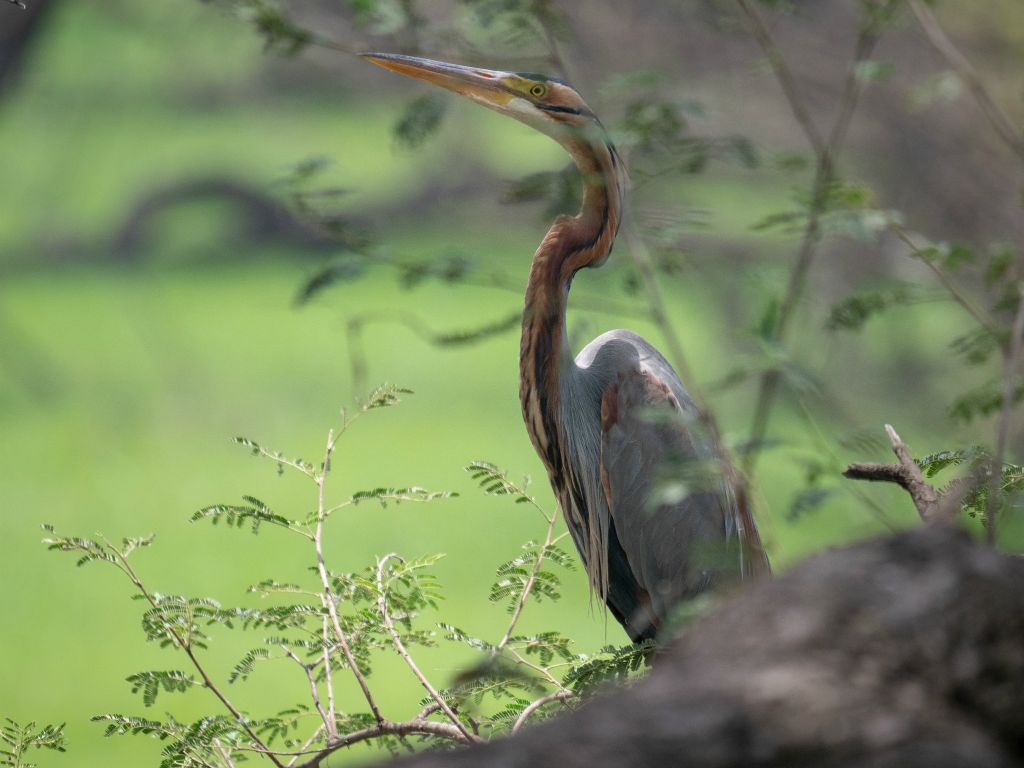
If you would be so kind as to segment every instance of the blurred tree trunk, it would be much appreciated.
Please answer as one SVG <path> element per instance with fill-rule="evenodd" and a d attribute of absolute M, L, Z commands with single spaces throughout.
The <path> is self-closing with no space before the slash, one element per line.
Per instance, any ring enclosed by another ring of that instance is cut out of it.
<path fill-rule="evenodd" d="M 931 528 L 816 556 L 777 580 L 747 590 L 688 631 L 659 659 L 649 677 L 632 687 L 603 697 L 575 712 L 488 746 L 452 753 L 430 753 L 399 763 L 407 768 L 546 766 L 686 766 L 690 768 L 780 766 L 929 766 L 1024 766 L 1024 559 L 1000 555 L 949 529 Z"/>
<path fill-rule="evenodd" d="M 45 27 L 45 22 L 57 0 L 25 0 L 25 9 L 7 0 L 0 0 L 0 96 L 13 84 L 21 70 L 21 65 L 33 42 L 39 38 L 39 32 Z"/>

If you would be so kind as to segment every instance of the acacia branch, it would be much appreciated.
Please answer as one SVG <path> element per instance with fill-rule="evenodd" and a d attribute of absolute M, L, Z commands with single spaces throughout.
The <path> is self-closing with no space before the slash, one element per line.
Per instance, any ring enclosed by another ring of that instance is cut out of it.
<path fill-rule="evenodd" d="M 966 86 L 985 116 L 1001 138 L 1020 158 L 1024 161 L 1024 134 L 1016 127 L 1008 116 L 994 100 L 971 63 L 960 51 L 947 35 L 929 6 L 921 0 L 908 0 L 908 4 L 931 45 L 936 49 Z"/>
<path fill-rule="evenodd" d="M 899 463 L 892 464 L 870 463 L 851 464 L 843 474 L 850 479 L 895 483 L 908 492 L 921 518 L 925 523 L 950 522 L 952 517 L 948 504 L 944 504 L 944 494 L 940 494 L 936 489 L 925 481 L 921 469 L 913 459 L 907 447 L 891 425 L 886 424 L 885 429 Z M 959 505 L 953 505 L 954 512 Z"/>
<path fill-rule="evenodd" d="M 479 738 L 470 733 L 463 723 L 437 690 L 430 682 L 418 667 L 403 643 L 390 614 L 387 603 L 386 594 L 383 583 L 383 569 L 389 559 L 396 556 L 388 555 L 378 560 L 376 572 L 376 581 L 378 593 L 377 598 L 378 608 L 384 624 L 398 653 L 424 688 L 439 707 L 458 729 L 467 742 L 473 743 L 480 742 Z"/>
<path fill-rule="evenodd" d="M 322 541 L 325 516 L 325 483 L 332 451 L 336 441 L 332 430 L 329 434 L 321 472 L 315 477 L 318 488 L 318 514 L 314 540 L 318 570 L 323 588 L 321 599 L 328 611 L 336 638 L 350 669 L 358 684 L 379 726 L 385 721 L 371 692 L 364 676 L 352 652 L 341 624 L 323 554 Z"/>
<path fill-rule="evenodd" d="M 243 729 L 256 747 L 266 751 L 266 746 L 250 725 L 248 720 L 232 703 L 211 678 L 192 649 L 190 641 L 174 627 L 165 623 L 166 630 L 175 643 L 186 655 L 202 679 L 204 687 L 211 691 Z M 158 611 L 162 610 L 157 600 L 144 585 L 124 555 L 108 542 L 107 547 L 115 555 L 120 567 L 152 608 Z M 271 760 L 277 768 L 284 768 L 283 764 L 274 756 L 270 755 Z"/>

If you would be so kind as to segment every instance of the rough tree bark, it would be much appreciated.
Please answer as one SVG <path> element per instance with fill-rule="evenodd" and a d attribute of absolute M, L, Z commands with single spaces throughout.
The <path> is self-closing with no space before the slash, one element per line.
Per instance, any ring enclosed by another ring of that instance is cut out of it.
<path fill-rule="evenodd" d="M 572 714 L 526 729 L 520 736 L 459 752 L 425 754 L 400 763 L 403 768 L 489 767 L 685 765 L 689 768 L 765 766 L 865 767 L 1024 766 L 1024 558 L 1002 556 L 943 526 L 932 527 L 815 556 L 775 581 L 755 586 L 731 599 L 681 637 L 659 659 L 649 677 L 630 688 L 608 694 Z"/>

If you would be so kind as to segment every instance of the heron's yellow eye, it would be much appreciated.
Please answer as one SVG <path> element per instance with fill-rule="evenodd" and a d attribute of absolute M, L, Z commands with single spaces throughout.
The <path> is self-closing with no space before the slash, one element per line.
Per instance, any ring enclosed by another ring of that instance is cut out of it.
<path fill-rule="evenodd" d="M 529 92 L 533 97 L 537 98 L 541 98 L 546 95 L 547 91 L 547 87 L 540 83 L 534 85 L 530 88 Z"/>

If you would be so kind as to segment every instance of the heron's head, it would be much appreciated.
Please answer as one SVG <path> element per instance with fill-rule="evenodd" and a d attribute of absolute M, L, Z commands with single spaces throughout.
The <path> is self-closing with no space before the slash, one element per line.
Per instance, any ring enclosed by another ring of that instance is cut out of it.
<path fill-rule="evenodd" d="M 600 123 L 575 89 L 560 79 L 536 74 L 506 72 L 452 64 L 422 58 L 390 53 L 364 53 L 363 57 L 373 63 L 390 70 L 431 83 L 457 93 L 498 112 L 514 118 L 554 138 L 564 145 L 570 137 L 593 127 L 600 128 Z"/>

